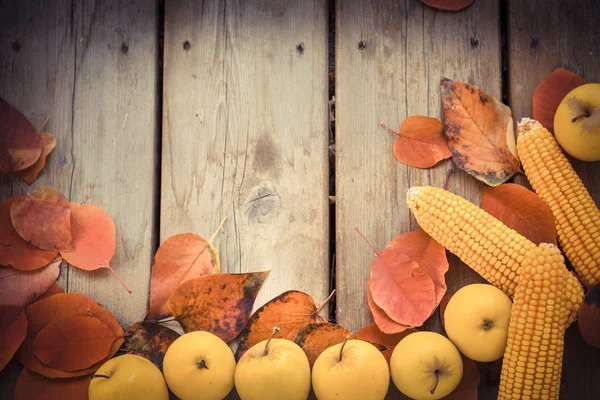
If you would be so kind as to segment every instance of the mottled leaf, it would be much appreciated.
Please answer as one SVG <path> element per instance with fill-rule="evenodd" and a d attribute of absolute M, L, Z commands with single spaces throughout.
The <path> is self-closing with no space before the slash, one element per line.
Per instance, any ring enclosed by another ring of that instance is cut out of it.
<path fill-rule="evenodd" d="M 32 372 L 25 368 L 21 372 L 17 381 L 13 400 L 88 400 L 88 391 L 90 380 L 87 376 L 71 379 L 50 379 Z"/>
<path fill-rule="evenodd" d="M 30 185 L 36 180 L 39 174 L 43 169 L 45 167 L 47 158 L 48 156 L 56 146 L 56 136 L 50 133 L 39 133 L 42 146 L 42 150 L 40 156 L 36 162 L 32 165 L 24 169 L 19 171 L 20 176 Z"/>
<path fill-rule="evenodd" d="M 4 99 L 0 98 L 0 173 L 19 171 L 32 165 L 38 160 L 42 151 L 42 146 L 40 136 L 34 127 L 24 115 L 7 103 Z"/>
<path fill-rule="evenodd" d="M 339 325 L 323 322 L 325 323 L 312 323 L 301 327 L 298 331 L 294 341 L 306 352 L 311 368 L 321 352 L 329 347 L 342 342 L 349 336 L 351 340 L 356 338 L 354 334 L 345 328 Z"/>
<path fill-rule="evenodd" d="M 11 320 L 10 317 L 14 315 L 12 307 L 0 306 L 0 372 L 7 365 L 25 338 L 27 331 L 27 319 L 23 310 L 18 313 Z"/>
<path fill-rule="evenodd" d="M 126 329 L 126 335 L 124 345 L 124 349 L 146 358 L 153 362 L 158 368 L 162 370 L 163 360 L 168 348 L 180 335 L 176 332 L 158 323 L 146 322 L 136 322 Z"/>

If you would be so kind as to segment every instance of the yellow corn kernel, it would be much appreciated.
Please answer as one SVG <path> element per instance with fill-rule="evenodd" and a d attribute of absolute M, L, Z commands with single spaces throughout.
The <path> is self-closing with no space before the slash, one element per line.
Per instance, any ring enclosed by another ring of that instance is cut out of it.
<path fill-rule="evenodd" d="M 585 284 L 591 286 L 600 283 L 600 211 L 561 149 L 552 134 L 537 121 L 525 118 L 518 124 L 517 135 L 517 147 L 525 173 L 535 192 L 548 204 L 554 216 L 559 242 L 567 257 L 571 262 L 578 275 Z"/>
<path fill-rule="evenodd" d="M 521 264 L 527 254 L 536 248 L 535 244 L 476 205 L 459 196 L 440 188 L 424 186 L 410 188 L 407 195 L 407 202 L 421 228 L 440 244 L 453 253 L 490 283 L 502 290 L 512 298 L 517 285 Z M 576 318 L 578 310 L 584 298 L 583 289 L 577 278 L 565 268 L 561 273 L 570 301 L 568 305 L 571 312 L 568 322 L 569 326 Z M 441 217 L 449 216 L 459 230 L 450 229 Z M 454 211 L 451 215 L 445 212 L 447 202 L 453 204 Z M 479 243 L 484 239 L 494 244 L 487 249 Z M 440 216 L 435 215 L 435 210 L 441 210 Z M 478 223 L 469 223 L 470 217 Z"/>
<path fill-rule="evenodd" d="M 562 355 L 564 347 L 564 330 L 570 310 L 567 304 L 566 289 L 563 279 L 566 268 L 559 250 L 555 245 L 542 243 L 527 254 L 521 266 L 519 282 L 515 290 L 509 325 L 507 344 L 504 354 L 498 398 L 500 400 L 541 399 L 558 399 L 559 395 L 562 366 Z M 538 299 L 535 306 L 532 306 L 533 294 L 539 292 L 547 295 Z M 527 317 L 527 323 L 521 322 Z"/>

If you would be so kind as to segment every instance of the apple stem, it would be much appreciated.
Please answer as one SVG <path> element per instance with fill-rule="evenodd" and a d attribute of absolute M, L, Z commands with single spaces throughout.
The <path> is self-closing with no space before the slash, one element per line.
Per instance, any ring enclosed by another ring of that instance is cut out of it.
<path fill-rule="evenodd" d="M 212 242 L 217 235 L 220 231 L 224 224 L 227 220 L 227 217 L 224 217 L 221 222 L 220 224 L 214 233 L 208 241 L 208 242 L 212 244 Z"/>
<path fill-rule="evenodd" d="M 432 396 L 437 388 L 439 381 L 439 374 L 438 370 L 436 370 L 434 371 L 435 377 L 435 382 L 433 387 L 430 391 L 431 395 L 432 393 Z"/>
<path fill-rule="evenodd" d="M 197 365 L 198 365 L 198 368 L 204 368 L 208 370 L 209 369 L 206 363 L 206 361 L 202 359 L 202 360 L 199 361 Z"/>
<path fill-rule="evenodd" d="M 571 119 L 571 122 L 574 123 L 584 118 L 589 118 L 591 115 L 589 111 L 585 111 L 585 112 Z"/>
<path fill-rule="evenodd" d="M 110 265 L 104 266 L 112 272 L 112 273 L 118 280 L 129 293 L 133 293 L 132 292 L 125 283 L 114 270 Z"/>
<path fill-rule="evenodd" d="M 376 249 L 368 240 L 365 236 L 359 229 L 355 227 L 355 230 L 359 235 L 367 244 L 373 251 L 377 256 L 379 256 L 379 252 Z"/>
<path fill-rule="evenodd" d="M 493 325 L 492 321 L 486 320 L 485 319 L 483 327 L 486 331 L 487 330 L 493 327 Z"/>
<path fill-rule="evenodd" d="M 340 349 L 339 356 L 339 361 L 337 362 L 341 362 L 342 361 L 342 357 L 343 351 L 345 347 L 346 344 L 350 338 L 350 335 L 347 335 Z"/>
<path fill-rule="evenodd" d="M 273 338 L 280 330 L 280 328 L 275 326 L 271 335 L 268 339 L 266 344 L 265 347 L 264 355 L 267 356 L 268 354 L 268 347 L 270 343 L 270 342 Z"/>
<path fill-rule="evenodd" d="M 385 124 L 382 122 L 381 122 L 378 124 L 389 132 L 395 135 L 396 135 L 400 136 L 399 132 L 397 132 L 390 128 Z"/>
<path fill-rule="evenodd" d="M 109 379 L 110 377 L 106 375 L 99 374 L 95 374 L 90 376 L 90 380 L 94 379 L 95 378 L 104 378 Z"/>

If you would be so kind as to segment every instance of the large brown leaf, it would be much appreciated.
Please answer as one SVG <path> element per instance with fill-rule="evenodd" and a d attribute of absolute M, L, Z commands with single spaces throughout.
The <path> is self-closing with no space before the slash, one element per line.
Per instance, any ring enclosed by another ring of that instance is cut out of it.
<path fill-rule="evenodd" d="M 27 331 L 27 319 L 23 310 L 20 311 L 11 321 L 8 317 L 14 314 L 12 307 L 0 306 L 0 372 L 7 365 L 25 338 Z"/>
<path fill-rule="evenodd" d="M 113 330 L 98 319 L 91 316 L 71 316 L 53 322 L 44 327 L 35 338 L 33 345 L 34 355 L 47 366 L 63 371 L 76 371 L 88 368 L 109 356 L 112 344 L 117 338 Z"/>
<path fill-rule="evenodd" d="M 478 387 L 481 380 L 480 372 L 476 363 L 472 360 L 461 355 L 463 363 L 463 374 L 458 386 L 448 396 L 441 398 L 445 400 L 478 400 Z"/>
<path fill-rule="evenodd" d="M 169 315 L 170 311 L 167 303 L 170 296 L 179 284 L 190 279 L 213 273 L 218 273 L 220 269 L 218 254 L 215 248 L 205 239 L 199 235 L 192 233 L 183 233 L 172 236 L 165 240 L 157 250 L 151 274 L 149 309 L 147 319 L 161 319 Z"/>
<path fill-rule="evenodd" d="M 444 119 L 444 129 L 452 155 L 453 161 L 457 166 L 478 179 L 491 186 L 496 186 L 506 181 L 516 173 L 520 171 L 520 165 L 517 154 L 512 115 L 510 109 L 493 97 L 488 95 L 479 89 L 469 84 L 443 79 L 441 83 L 441 90 Z"/>
<path fill-rule="evenodd" d="M 329 347 L 342 342 L 349 336 L 349 339 L 356 339 L 355 335 L 347 329 L 339 325 L 323 322 L 325 323 L 312 323 L 304 326 L 299 329 L 293 341 L 302 348 L 307 356 L 311 368 L 321 352 Z"/>
<path fill-rule="evenodd" d="M 54 369 L 40 362 L 33 354 L 34 341 L 39 332 L 45 327 L 53 322 L 72 316 L 84 316 L 96 318 L 110 327 L 113 333 L 119 338 L 113 342 L 109 356 L 114 355 L 123 342 L 123 330 L 112 314 L 95 301 L 82 294 L 76 293 L 59 293 L 37 301 L 26 307 L 26 313 L 28 321 L 27 335 L 16 354 L 17 358 L 26 368 L 50 378 L 70 378 L 93 373 L 104 361 L 100 361 L 89 368 L 73 372 L 67 372 Z"/>
<path fill-rule="evenodd" d="M 483 187 L 482 208 L 490 214 L 497 218 L 509 227 L 513 229 L 533 242 L 537 245 L 541 243 L 551 243 L 557 246 L 556 237 L 556 229 L 554 219 L 552 212 L 546 203 L 535 193 L 523 186 L 511 183 L 507 183 L 494 188 Z"/>
<path fill-rule="evenodd" d="M 255 311 L 250 318 L 240 335 L 239 345 L 236 352 L 236 359 L 240 359 L 247 350 L 256 344 L 269 338 L 275 326 L 281 328 L 276 337 L 291 340 L 295 338 L 299 328 L 308 324 L 318 322 L 325 322 L 325 320 L 318 314 L 319 310 L 311 296 L 299 291 L 291 290 L 283 293 L 274 298 Z"/>
<path fill-rule="evenodd" d="M 202 330 L 211 332 L 226 342 L 236 338 L 247 322 L 252 310 L 255 299 L 263 283 L 271 271 L 261 271 L 263 272 L 243 273 L 211 274 L 189 280 L 179 285 L 169 299 L 169 307 L 172 314 L 182 326 L 185 332 Z"/>
<path fill-rule="evenodd" d="M 39 174 L 43 169 L 45 167 L 47 158 L 48 156 L 56 146 L 56 138 L 54 134 L 48 133 L 39 133 L 42 146 L 42 151 L 40 156 L 36 162 L 32 165 L 24 169 L 19 171 L 20 176 L 30 185 L 36 180 Z"/>
<path fill-rule="evenodd" d="M 552 133 L 554 129 L 553 123 L 556 111 L 560 103 L 568 93 L 577 87 L 587 83 L 587 81 L 578 75 L 562 68 L 557 68 L 536 86 L 533 96 L 533 118 L 538 121 Z"/>
<path fill-rule="evenodd" d="M 50 379 L 32 372 L 25 368 L 21 372 L 17 381 L 13 400 L 88 400 L 88 392 L 90 381 L 88 376 L 72 379 Z"/>
<path fill-rule="evenodd" d="M 71 211 L 68 200 L 64 197 L 60 191 L 50 187 L 41 187 L 29 195 L 18 199 L 13 203 L 10 209 L 11 219 L 14 227 L 21 237 L 31 244 L 41 249 L 48 250 L 70 250 L 72 245 L 71 220 Z"/>
<path fill-rule="evenodd" d="M 58 252 L 53 250 L 42 250 L 26 242 L 17 232 L 13 226 L 10 214 L 10 208 L 14 202 L 25 197 L 21 196 L 7 199 L 0 202 L 0 265 L 10 265 L 17 269 L 24 271 L 29 271 L 37 269 L 47 265 L 57 256 Z"/>
<path fill-rule="evenodd" d="M 126 329 L 125 335 L 124 349 L 146 358 L 151 361 L 162 371 L 163 360 L 168 348 L 180 335 L 176 332 L 158 323 L 146 322 L 136 322 Z"/>
<path fill-rule="evenodd" d="M 40 135 L 36 133 L 36 130 L 26 117 L 21 113 L 10 105 L 4 99 L 0 98 L 0 173 L 19 171 L 32 165 L 39 159 L 42 151 L 42 146 Z"/>
<path fill-rule="evenodd" d="M 367 303 L 372 314 L 374 322 L 379 328 L 383 332 L 387 334 L 394 334 L 399 333 L 405 331 L 411 326 L 398 323 L 393 320 L 374 302 L 371 290 L 371 278 L 368 278 L 367 283 Z"/>
<path fill-rule="evenodd" d="M 381 331 L 376 324 L 369 324 L 360 329 L 356 334 L 356 338 L 386 347 L 381 351 L 389 364 L 394 348 L 403 338 L 412 333 L 417 332 L 415 328 L 408 329 L 402 332 L 394 334 L 387 334 Z"/>

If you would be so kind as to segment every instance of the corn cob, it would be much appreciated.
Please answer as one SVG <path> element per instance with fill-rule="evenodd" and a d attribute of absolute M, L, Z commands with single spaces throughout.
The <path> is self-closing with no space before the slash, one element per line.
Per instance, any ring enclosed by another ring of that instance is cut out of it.
<path fill-rule="evenodd" d="M 542 243 L 525 256 L 521 269 L 519 281 L 515 292 L 509 325 L 507 344 L 504 354 L 498 398 L 500 400 L 541 399 L 558 399 L 563 357 L 565 324 L 568 317 L 566 309 L 565 287 L 563 281 L 563 275 L 566 270 L 563 258 L 558 248 L 553 245 Z"/>
<path fill-rule="evenodd" d="M 586 285 L 592 286 L 600 282 L 600 211 L 561 149 L 551 133 L 535 120 L 525 118 L 518 124 L 517 135 L 517 147 L 526 175 L 534 190 L 548 205 L 553 213 L 560 245 L 573 266 L 578 275 Z"/>
<path fill-rule="evenodd" d="M 453 253 L 490 283 L 502 290 L 512 299 L 517 285 L 520 268 L 526 254 L 535 249 L 535 244 L 479 207 L 459 196 L 440 188 L 427 186 L 410 188 L 407 195 L 408 206 L 413 212 L 421 228 L 440 244 Z M 564 283 L 568 291 L 569 305 L 571 312 L 568 322 L 569 326 L 576 319 L 578 310 L 583 300 L 584 294 L 583 289 L 576 277 L 565 268 L 563 274 Z"/>

